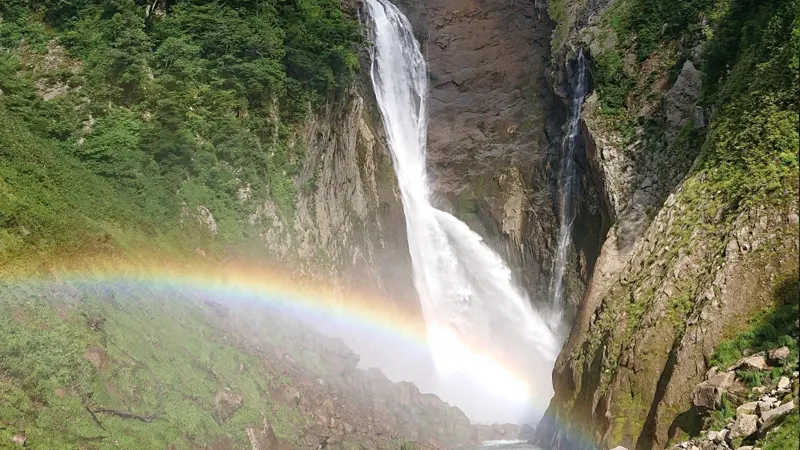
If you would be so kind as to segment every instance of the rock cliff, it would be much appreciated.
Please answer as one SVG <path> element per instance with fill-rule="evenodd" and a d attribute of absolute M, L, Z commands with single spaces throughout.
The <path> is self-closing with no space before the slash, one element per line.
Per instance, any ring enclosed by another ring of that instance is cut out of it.
<path fill-rule="evenodd" d="M 294 144 L 304 149 L 300 172 L 294 182 L 298 189 L 295 217 L 290 221 L 281 215 L 275 205 L 267 199 L 251 216 L 251 224 L 259 228 L 267 251 L 279 260 L 296 262 L 295 270 L 304 275 L 333 284 L 342 295 L 349 291 L 357 291 L 365 295 L 371 294 L 392 302 L 388 307 L 396 307 L 411 311 L 419 311 L 411 278 L 411 268 L 407 245 L 404 216 L 389 152 L 385 144 L 381 122 L 370 90 L 353 88 L 339 97 L 331 98 L 326 105 L 307 119 Z"/>
<path fill-rule="evenodd" d="M 546 299 L 552 256 L 555 225 L 548 165 L 550 147 L 558 140 L 559 130 L 549 113 L 553 110 L 553 97 L 545 82 L 545 70 L 549 63 L 548 39 L 552 26 L 541 2 L 484 0 L 479 2 L 460 0 L 439 0 L 422 2 L 407 0 L 398 3 L 411 20 L 424 51 L 430 75 L 430 91 L 428 147 L 429 161 L 437 193 L 441 196 L 440 207 L 450 210 L 484 236 L 493 247 L 500 252 L 532 295 L 534 302 Z"/>
<path fill-rule="evenodd" d="M 798 250 L 796 166 L 787 160 L 786 174 L 762 175 L 761 167 L 770 167 L 770 159 L 740 160 L 736 148 L 728 145 L 746 125 L 731 130 L 727 124 L 741 120 L 742 111 L 715 102 L 714 94 L 741 105 L 764 93 L 746 73 L 756 70 L 751 61 L 724 54 L 720 42 L 708 38 L 714 25 L 724 37 L 739 32 L 724 28 L 731 22 L 751 20 L 741 5 L 711 25 L 703 13 L 683 13 L 681 1 L 664 10 L 648 9 L 649 1 L 623 3 L 551 1 L 549 11 L 558 20 L 553 37 L 553 89 L 564 93 L 570 63 L 580 46 L 591 56 L 594 92 L 583 105 L 582 124 L 589 170 L 584 182 L 594 184 L 609 225 L 573 327 L 553 371 L 555 396 L 537 432 L 537 443 L 548 448 L 610 448 L 663 449 L 682 436 L 696 436 L 711 413 L 692 406 L 692 391 L 704 380 L 711 361 L 719 357 L 721 345 L 760 324 L 779 307 L 796 308 L 796 298 L 782 293 L 797 290 Z M 655 31 L 657 10 L 683 15 L 684 28 Z M 778 5 L 763 14 L 782 26 L 783 7 Z M 718 59 L 739 70 L 716 78 Z M 781 127 L 780 138 L 797 144 L 797 131 Z M 772 140 L 765 151 L 772 159 L 784 148 Z M 797 83 L 790 77 L 769 73 L 774 83 Z M 758 140 L 743 145 L 756 155 L 762 149 Z M 761 53 L 761 59 L 782 58 L 780 50 Z M 760 41 L 743 40 L 741 45 L 760 46 Z M 736 190 L 739 183 L 750 186 L 745 191 Z M 793 330 L 778 330 L 791 337 Z"/>

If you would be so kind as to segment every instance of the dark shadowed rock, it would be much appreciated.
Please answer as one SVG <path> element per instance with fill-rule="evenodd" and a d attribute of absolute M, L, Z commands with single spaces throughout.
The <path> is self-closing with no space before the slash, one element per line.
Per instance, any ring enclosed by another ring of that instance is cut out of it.
<path fill-rule="evenodd" d="M 702 74 L 689 59 L 684 64 L 676 82 L 664 96 L 664 103 L 667 122 L 669 126 L 667 131 L 670 139 L 674 139 L 679 133 L 682 127 L 690 120 L 695 120 L 696 112 L 696 107 L 702 84 Z"/>

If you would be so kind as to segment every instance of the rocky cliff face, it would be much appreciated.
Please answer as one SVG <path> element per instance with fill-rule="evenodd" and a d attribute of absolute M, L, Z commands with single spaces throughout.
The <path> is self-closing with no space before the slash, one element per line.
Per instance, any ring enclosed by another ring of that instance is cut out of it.
<path fill-rule="evenodd" d="M 552 374 L 556 394 L 537 432 L 537 443 L 548 448 L 612 448 L 661 449 L 680 436 L 695 436 L 710 413 L 691 404 L 694 387 L 703 380 L 719 344 L 744 332 L 756 317 L 792 299 L 777 293 L 796 288 L 798 247 L 796 180 L 784 182 L 773 200 L 757 199 L 754 191 L 748 200 L 732 200 L 713 168 L 704 167 L 704 152 L 720 139 L 713 127 L 720 115 L 711 115 L 701 102 L 704 39 L 689 35 L 676 42 L 666 38 L 657 49 L 644 56 L 629 42 L 623 42 L 611 24 L 620 10 L 606 7 L 606 2 L 552 2 L 550 11 L 561 17 L 553 37 L 554 54 L 553 91 L 562 92 L 569 77 L 568 62 L 581 46 L 594 58 L 593 74 L 606 84 L 612 75 L 615 86 L 605 84 L 586 100 L 581 116 L 588 163 L 586 183 L 593 183 L 609 226 L 576 320 Z M 629 85 L 619 106 L 609 106 L 616 87 Z"/>
<path fill-rule="evenodd" d="M 304 148 L 304 157 L 299 163 L 302 168 L 295 182 L 299 190 L 295 217 L 291 221 L 282 216 L 275 205 L 268 200 L 251 217 L 251 223 L 262 230 L 261 236 L 269 253 L 282 261 L 292 261 L 300 274 L 331 283 L 341 295 L 354 291 L 384 299 L 392 304 L 386 306 L 417 312 L 418 307 L 412 282 L 403 211 L 389 152 L 385 144 L 381 122 L 371 92 L 354 88 L 339 97 L 330 99 L 326 106 L 308 118 L 294 145 Z"/>
<path fill-rule="evenodd" d="M 492 246 L 501 252 L 536 300 L 545 300 L 551 266 L 555 221 L 551 207 L 552 193 L 547 167 L 549 146 L 558 140 L 559 131 L 555 121 L 549 121 L 554 98 L 545 84 L 545 70 L 549 62 L 548 42 L 551 26 L 541 2 L 485 0 L 481 1 L 441 0 L 421 2 L 407 0 L 398 3 L 410 18 L 424 50 L 430 73 L 430 121 L 428 139 L 429 162 L 437 192 L 443 196 L 439 206 L 452 211 L 485 237 Z"/>

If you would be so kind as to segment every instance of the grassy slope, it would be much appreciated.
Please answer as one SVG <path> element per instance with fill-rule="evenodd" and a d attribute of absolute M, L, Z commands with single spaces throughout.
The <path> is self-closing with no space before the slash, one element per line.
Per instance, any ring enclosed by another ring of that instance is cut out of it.
<path fill-rule="evenodd" d="M 92 448 L 162 448 L 173 442 L 178 448 L 189 448 L 193 444 L 206 446 L 215 441 L 228 440 L 238 449 L 246 446 L 245 425 L 258 425 L 266 417 L 280 436 L 293 440 L 304 419 L 291 410 L 280 408 L 273 404 L 269 394 L 270 377 L 259 358 L 225 342 L 204 316 L 204 312 L 186 297 L 157 291 L 147 285 L 127 286 L 123 289 L 53 282 L 47 289 L 5 287 L 0 313 L 0 356 L 3 362 L 0 374 L 0 414 L 3 425 L 0 442 L 6 443 L 13 434 L 24 432 L 33 448 L 72 448 L 82 445 Z M 225 388 L 240 393 L 245 399 L 241 409 L 226 423 L 218 424 L 214 419 L 214 396 Z M 151 423 L 99 414 L 102 428 L 85 407 L 130 411 L 140 415 L 156 415 Z"/>
<path fill-rule="evenodd" d="M 263 415 L 271 421 L 279 435 L 291 439 L 302 419 L 293 412 L 273 407 L 267 388 L 270 380 L 258 357 L 225 342 L 194 303 L 173 294 L 168 295 L 143 285 L 114 288 L 62 284 L 43 274 L 116 256 L 121 264 L 136 260 L 187 259 L 194 245 L 209 238 L 195 230 L 166 234 L 154 231 L 126 195 L 73 159 L 57 144 L 36 137 L 0 106 L 0 197 L 2 225 L 0 232 L 0 324 L 0 448 L 10 442 L 11 435 L 24 432 L 32 448 L 164 448 L 171 442 L 184 449 L 192 444 L 207 445 L 223 436 L 239 447 L 245 446 L 244 424 L 260 424 Z M 212 416 L 214 395 L 225 387 L 241 393 L 245 399 L 243 407 L 226 425 L 217 425 Z M 103 429 L 95 423 L 86 406 L 130 411 L 140 414 L 159 413 L 159 418 L 150 423 L 101 415 Z M 32 273 L 46 284 L 34 286 L 11 281 L 10 274 Z M 91 354 L 100 363 L 96 368 L 90 361 Z M 249 369 L 240 374 L 241 363 Z"/>
<path fill-rule="evenodd" d="M 179 225 L 180 197 L 212 205 L 217 197 L 232 205 L 230 186 L 218 186 L 207 180 L 229 181 L 231 167 L 214 162 L 192 167 L 195 178 L 182 186 L 184 191 L 199 185 L 200 194 L 175 195 L 161 179 L 168 162 L 159 161 L 163 170 L 144 170 L 133 178 L 108 172 L 108 162 L 125 164 L 142 157 L 146 145 L 138 134 L 132 147 L 126 148 L 130 122 L 136 132 L 144 123 L 140 117 L 149 105 L 118 106 L 104 100 L 87 110 L 83 95 L 103 97 L 102 82 L 92 79 L 92 63 L 67 61 L 69 67 L 52 76 L 67 78 L 73 90 L 65 96 L 44 103 L 37 95 L 35 85 L 41 74 L 38 64 L 47 51 L 44 44 L 60 31 L 41 24 L 34 13 L 18 28 L 8 15 L 0 27 L 0 70 L 3 92 L 0 96 L 0 449 L 11 445 L 11 435 L 26 434 L 30 449 L 125 448 L 135 449 L 208 447 L 215 442 L 235 448 L 248 447 L 245 425 L 260 426 L 266 418 L 279 436 L 293 442 L 306 419 L 297 412 L 277 405 L 268 393 L 290 381 L 274 377 L 258 355 L 226 341 L 193 300 L 195 293 L 165 293 L 147 285 L 104 287 L 58 282 L 57 272 L 83 265 L 100 271 L 141 262 L 170 261 L 174 264 L 191 264 L 197 247 L 204 249 L 210 261 L 221 255 L 253 255 L 253 247 L 235 225 L 245 214 L 230 209 L 218 219 L 224 229 L 216 240 L 190 219 Z M 227 422 L 214 420 L 214 395 L 226 389 L 242 394 L 243 406 Z M 109 142 L 79 144 L 81 121 L 100 112 L 94 131 Z M 98 413 L 99 426 L 87 409 L 110 409 L 156 416 L 150 423 Z M 103 165 L 86 158 L 86 151 L 100 148 L 114 157 L 103 156 Z M 239 141 L 216 140 L 220 153 L 238 150 Z M 36 287 L 19 281 L 20 277 L 44 281 Z M 81 91 L 74 83 L 88 83 Z M 248 124 L 225 125 L 242 128 Z"/>

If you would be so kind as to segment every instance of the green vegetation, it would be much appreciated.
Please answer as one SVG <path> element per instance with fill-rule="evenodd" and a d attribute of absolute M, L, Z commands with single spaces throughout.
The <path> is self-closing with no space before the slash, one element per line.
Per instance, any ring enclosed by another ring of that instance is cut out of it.
<path fill-rule="evenodd" d="M 189 299 L 194 294 L 162 291 L 145 284 L 131 284 L 120 287 L 100 286 L 82 283 L 54 284 L 48 289 L 22 285 L 5 285 L 0 308 L 0 398 L 0 442 L 9 442 L 12 435 L 24 430 L 30 447 L 41 449 L 74 448 L 89 445 L 93 448 L 120 448 L 141 449 L 164 448 L 171 443 L 186 450 L 194 445 L 206 446 L 221 438 L 231 441 L 237 449 L 249 446 L 244 430 L 246 426 L 261 426 L 264 417 L 268 418 L 278 435 L 293 440 L 298 429 L 306 421 L 297 412 L 275 404 L 268 393 L 277 380 L 265 369 L 261 358 L 212 337 L 219 334 L 206 317 Z M 247 399 L 228 420 L 214 419 L 215 395 L 227 388 Z M 149 422 L 98 412 L 95 418 L 87 409 L 125 411 L 153 419 Z"/>
<path fill-rule="evenodd" d="M 731 2 L 730 8 L 717 27 L 706 53 L 706 98 L 719 107 L 704 150 L 706 171 L 730 196 L 733 202 L 779 201 L 790 194 L 783 193 L 787 188 L 796 191 L 798 175 L 798 132 L 800 104 L 800 76 L 797 63 L 797 51 L 800 47 L 800 3 L 796 0 L 774 0 L 757 4 L 740 0 Z"/>
<path fill-rule="evenodd" d="M 351 85 L 358 70 L 356 51 L 362 40 L 357 23 L 343 14 L 338 0 L 277 0 L 271 1 L 13 0 L 0 3 L 0 343 L 0 448 L 15 434 L 25 432 L 29 447 L 40 449 L 85 448 L 206 448 L 221 440 L 231 448 L 249 447 L 244 427 L 269 421 L 278 436 L 293 441 L 307 421 L 298 412 L 277 404 L 269 394 L 280 385 L 258 355 L 225 341 L 201 308 L 185 296 L 143 285 L 119 287 L 52 281 L 53 286 L 32 286 L 9 282 L 14 275 L 49 272 L 65 265 L 94 267 L 118 260 L 124 265 L 140 259 L 187 262 L 200 247 L 214 259 L 233 252 L 242 259 L 259 252 L 258 231 L 246 220 L 267 198 L 275 202 L 285 220 L 292 221 L 298 189 L 294 181 L 304 150 L 297 140 L 297 130 L 309 113 L 329 96 Z M 246 400 L 228 421 L 214 416 L 216 394 L 230 388 Z M 213 236 L 200 221 L 188 218 L 201 204 L 213 213 L 220 234 Z M 122 411 L 153 419 L 149 422 L 101 412 L 94 416 L 86 409 Z"/>
<path fill-rule="evenodd" d="M 796 409 L 795 411 L 785 418 L 780 427 L 768 433 L 762 444 L 764 450 L 795 450 L 799 447 L 798 425 L 800 425 L 800 415 Z"/>
<path fill-rule="evenodd" d="M 244 224 L 259 202 L 270 197 L 287 221 L 292 221 L 297 190 L 294 180 L 304 150 L 295 141 L 295 127 L 330 93 L 350 86 L 359 68 L 355 51 L 361 40 L 358 24 L 343 15 L 338 0 L 284 0 L 252 2 L 190 0 L 163 2 L 133 0 L 17 0 L 0 4 L 0 202 L 0 263 L 15 260 L 30 252 L 94 251 L 112 242 L 122 229 L 149 236 L 176 235 L 184 203 L 191 212 L 201 204 L 211 211 L 220 227 L 216 246 L 223 248 L 253 240 L 258 234 Z M 242 188 L 252 193 L 246 200 L 239 197 Z"/>
<path fill-rule="evenodd" d="M 597 56 L 594 61 L 596 69 L 595 76 L 596 89 L 599 97 L 602 101 L 604 112 L 617 112 L 625 106 L 626 95 L 630 92 L 635 83 L 631 76 L 625 71 L 622 56 L 618 51 L 611 50 Z"/>
<path fill-rule="evenodd" d="M 725 428 L 729 419 L 736 417 L 736 408 L 725 394 L 722 398 L 722 403 L 719 409 L 711 412 L 706 428 L 713 430 L 720 430 Z"/>
<path fill-rule="evenodd" d="M 743 357 L 745 350 L 751 354 L 784 346 L 788 347 L 791 351 L 790 360 L 798 360 L 797 330 L 795 325 L 798 315 L 798 304 L 786 304 L 763 312 L 750 320 L 750 325 L 748 329 L 735 337 L 721 343 L 716 349 L 710 363 L 723 368 L 729 367 Z"/>
<path fill-rule="evenodd" d="M 685 36 L 694 34 L 702 29 L 703 21 L 718 0 L 702 0 L 665 2 L 657 0 L 632 0 L 628 2 L 629 6 L 621 20 L 621 28 L 625 34 L 630 33 L 636 37 L 637 56 L 641 62 L 666 42 Z"/>

